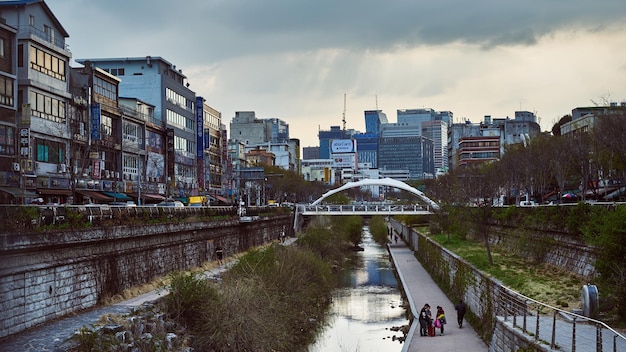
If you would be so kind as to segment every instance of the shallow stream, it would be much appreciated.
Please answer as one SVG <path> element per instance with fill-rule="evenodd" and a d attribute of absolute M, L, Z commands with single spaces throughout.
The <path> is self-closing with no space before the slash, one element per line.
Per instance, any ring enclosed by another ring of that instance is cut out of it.
<path fill-rule="evenodd" d="M 363 251 L 356 252 L 341 272 L 341 287 L 334 290 L 328 325 L 321 333 L 316 343 L 309 347 L 309 352 L 338 352 L 401 351 L 403 345 L 396 339 L 403 336 L 402 331 L 392 331 L 391 328 L 407 325 L 406 310 L 402 305 L 402 298 L 398 283 L 391 264 L 388 251 L 373 240 L 367 226 L 363 228 Z"/>

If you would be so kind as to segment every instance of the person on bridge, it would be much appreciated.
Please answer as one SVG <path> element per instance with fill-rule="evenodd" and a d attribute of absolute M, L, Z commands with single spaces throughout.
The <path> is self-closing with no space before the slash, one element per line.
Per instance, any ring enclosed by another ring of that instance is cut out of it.
<path fill-rule="evenodd" d="M 457 321 L 460 329 L 461 327 L 462 329 L 463 319 L 466 312 L 466 306 L 462 299 L 461 299 L 457 305 L 456 304 L 455 309 L 457 312 Z"/>

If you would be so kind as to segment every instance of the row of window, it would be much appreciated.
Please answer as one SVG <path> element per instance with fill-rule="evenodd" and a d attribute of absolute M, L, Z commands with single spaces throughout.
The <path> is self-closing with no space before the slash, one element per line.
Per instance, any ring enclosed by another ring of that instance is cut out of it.
<path fill-rule="evenodd" d="M 185 151 L 191 153 L 195 153 L 196 151 L 194 142 L 178 136 L 174 136 L 174 149 L 177 150 Z"/>
<path fill-rule="evenodd" d="M 66 81 L 66 73 L 65 68 L 66 62 L 62 59 L 55 56 L 38 48 L 31 46 L 30 55 L 30 67 L 35 70 L 60 80 Z"/>
<path fill-rule="evenodd" d="M 195 119 L 189 118 L 186 117 L 175 112 L 171 110 L 167 109 L 166 112 L 166 118 L 168 123 L 172 124 L 189 129 L 190 130 L 195 130 Z"/>
<path fill-rule="evenodd" d="M 107 81 L 99 77 L 94 77 L 94 81 L 93 84 L 95 93 L 103 96 L 109 99 L 116 101 L 117 99 L 117 85 Z"/>
<path fill-rule="evenodd" d="M 30 93 L 30 103 L 31 115 L 56 122 L 61 123 L 65 123 L 66 119 L 66 107 L 64 102 L 60 100 L 32 91 Z"/>
<path fill-rule="evenodd" d="M 192 111 L 194 110 L 194 104 L 193 100 L 189 99 L 169 88 L 166 88 L 166 98 L 172 102 L 173 103 L 180 106 Z"/>
<path fill-rule="evenodd" d="M 118 76 L 124 76 L 125 74 L 125 69 L 123 68 L 112 68 L 110 69 L 103 69 L 107 72 L 113 75 Z"/>
<path fill-rule="evenodd" d="M 51 163 L 60 164 L 64 162 L 65 151 L 66 147 L 65 143 L 61 143 L 53 141 L 36 138 L 35 140 L 36 152 L 36 161 L 43 162 Z"/>

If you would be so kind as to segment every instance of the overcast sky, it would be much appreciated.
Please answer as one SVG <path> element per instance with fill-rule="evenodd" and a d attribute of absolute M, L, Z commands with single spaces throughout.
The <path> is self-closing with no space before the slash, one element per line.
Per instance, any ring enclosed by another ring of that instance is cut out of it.
<path fill-rule="evenodd" d="M 395 123 L 397 109 L 430 108 L 440 111 L 453 111 L 455 123 L 467 119 L 478 123 L 486 114 L 499 119 L 520 110 L 536 112 L 543 130 L 549 130 L 558 119 L 578 106 L 591 106 L 610 101 L 626 101 L 626 0 L 435 0 L 128 0 L 46 0 L 48 4 L 70 36 L 67 41 L 74 59 L 120 57 L 160 56 L 183 70 L 193 90 L 221 113 L 227 128 L 236 111 L 255 111 L 258 118 L 279 118 L 290 124 L 290 136 L 301 140 L 301 146 L 318 146 L 317 130 L 341 125 L 346 94 L 346 127 L 364 131 L 364 110 L 380 109 Z"/>

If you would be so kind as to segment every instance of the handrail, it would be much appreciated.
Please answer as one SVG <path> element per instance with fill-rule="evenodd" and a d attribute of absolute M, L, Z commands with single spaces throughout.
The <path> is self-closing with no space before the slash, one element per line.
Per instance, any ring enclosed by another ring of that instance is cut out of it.
<path fill-rule="evenodd" d="M 551 349 L 557 349 L 575 352 L 576 350 L 585 351 L 594 351 L 598 352 L 609 351 L 617 352 L 626 350 L 626 337 L 602 321 L 561 309 L 528 297 L 505 286 L 500 286 L 500 293 L 497 301 L 498 305 L 495 315 L 501 316 L 505 323 L 512 319 L 511 325 L 515 328 L 521 328 L 522 332 L 537 341 L 549 344 Z M 535 317 L 533 329 L 529 328 L 529 317 Z M 603 341 L 603 337 L 612 335 L 612 341 Z M 521 326 L 517 319 L 522 319 Z"/>

